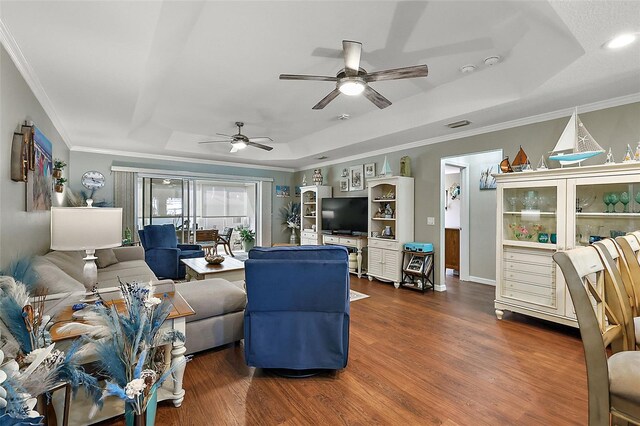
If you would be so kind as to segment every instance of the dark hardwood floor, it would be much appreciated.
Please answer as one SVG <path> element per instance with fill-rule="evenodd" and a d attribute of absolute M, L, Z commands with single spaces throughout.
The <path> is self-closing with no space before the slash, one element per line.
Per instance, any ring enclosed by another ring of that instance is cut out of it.
<path fill-rule="evenodd" d="M 160 403 L 156 425 L 235 425 L 316 424 L 383 425 L 395 424 L 418 425 L 583 425 L 587 423 L 586 375 L 581 342 L 577 330 L 507 313 L 501 322 L 496 319 L 493 309 L 494 287 L 471 283 L 459 283 L 456 278 L 448 277 L 448 291 L 443 293 L 419 293 L 374 281 L 352 277 L 352 289 L 365 293 L 372 297 L 352 303 L 349 364 L 346 369 L 335 374 L 304 379 L 285 379 L 245 366 L 241 344 L 197 354 L 187 367 L 184 383 L 187 392 L 182 408 L 176 409 L 169 403 Z M 109 425 L 121 424 L 121 418 L 102 424 Z"/>

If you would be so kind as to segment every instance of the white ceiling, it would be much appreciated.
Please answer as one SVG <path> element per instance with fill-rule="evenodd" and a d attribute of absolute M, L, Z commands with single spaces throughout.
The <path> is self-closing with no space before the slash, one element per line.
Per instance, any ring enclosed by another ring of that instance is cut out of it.
<path fill-rule="evenodd" d="M 22 65 L 25 75 L 71 149 L 114 151 L 299 168 L 318 163 L 317 157 L 327 156 L 329 161 L 441 136 L 640 92 L 640 41 L 617 52 L 602 49 L 602 44 L 622 31 L 640 31 L 640 1 L 597 1 L 435 1 L 431 2 L 227 1 L 198 2 L 166 1 L 147 2 L 135 1 L 1 1 L 2 41 Z M 343 67 L 342 59 L 334 55 L 344 38 L 363 42 L 362 68 L 371 71 L 426 63 L 431 73 L 424 79 L 376 82 L 371 85 L 394 104 L 381 111 L 363 97 L 340 96 L 320 112 L 310 108 L 335 87 L 331 82 L 279 81 L 279 73 L 334 75 Z M 272 136 L 274 149 L 270 153 L 252 147 L 231 155 L 227 144 L 198 145 L 198 141 L 215 138 L 215 132 L 234 134 L 234 121 L 244 121 L 246 136 Z M 474 124 L 459 130 L 448 129 L 444 124 L 465 118 Z M 500 54 L 502 61 L 491 68 L 483 64 L 484 57 Z M 478 67 L 474 73 L 462 74 L 458 69 L 468 63 Z M 351 114 L 350 121 L 336 120 L 343 113 Z"/>

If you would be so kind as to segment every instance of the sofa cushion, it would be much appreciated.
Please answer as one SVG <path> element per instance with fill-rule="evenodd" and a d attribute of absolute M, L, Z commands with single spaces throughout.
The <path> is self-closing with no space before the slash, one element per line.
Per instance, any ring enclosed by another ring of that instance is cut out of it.
<path fill-rule="evenodd" d="M 98 270 L 98 288 L 116 287 L 120 284 L 118 278 L 124 282 L 133 282 L 131 281 L 146 282 L 155 281 L 158 279 L 151 270 L 144 260 L 131 260 L 117 263 Z"/>
<path fill-rule="evenodd" d="M 38 290 L 42 290 L 47 289 L 48 294 L 53 294 L 73 292 L 84 292 L 85 288 L 83 284 L 70 276 L 46 258 L 41 256 L 36 256 L 33 261 L 32 266 L 38 277 L 37 283 L 36 285 Z"/>
<path fill-rule="evenodd" d="M 114 264 L 118 263 L 118 260 L 113 250 L 114 249 L 99 249 L 95 251 L 95 256 L 97 257 L 96 262 L 98 268 L 104 268 Z"/>
<path fill-rule="evenodd" d="M 83 277 L 84 259 L 83 261 L 84 252 L 78 251 L 53 251 L 43 256 L 49 261 L 60 268 L 64 272 L 76 280 L 81 283 L 84 281 Z"/>
<path fill-rule="evenodd" d="M 239 311 L 243 310 L 246 304 L 246 293 L 237 286 L 224 279 L 216 278 L 198 281 L 192 281 L 176 285 L 176 290 L 179 292 L 195 311 L 195 314 L 185 318 L 187 323 L 202 319 Z"/>

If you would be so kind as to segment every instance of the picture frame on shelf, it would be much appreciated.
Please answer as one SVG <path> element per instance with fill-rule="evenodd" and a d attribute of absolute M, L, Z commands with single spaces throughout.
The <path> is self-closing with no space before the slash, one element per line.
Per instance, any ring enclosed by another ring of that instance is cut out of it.
<path fill-rule="evenodd" d="M 349 179 L 347 178 L 342 178 L 344 179 L 340 179 L 340 191 L 343 192 L 348 192 L 349 190 Z"/>
<path fill-rule="evenodd" d="M 357 191 L 364 190 L 364 169 L 363 165 L 354 166 L 350 167 L 350 191 Z"/>
<path fill-rule="evenodd" d="M 376 164 L 375 162 L 373 163 L 368 163 L 364 165 L 364 177 L 367 178 L 375 178 L 376 176 Z"/>

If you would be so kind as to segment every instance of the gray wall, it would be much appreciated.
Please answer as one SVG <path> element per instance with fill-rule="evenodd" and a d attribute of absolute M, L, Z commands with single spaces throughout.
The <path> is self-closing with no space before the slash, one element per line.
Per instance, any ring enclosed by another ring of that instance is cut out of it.
<path fill-rule="evenodd" d="M 0 46 L 0 219 L 0 269 L 5 269 L 13 261 L 32 254 L 43 254 L 48 251 L 50 244 L 50 211 L 25 212 L 25 183 L 11 181 L 10 176 L 12 135 L 14 131 L 20 130 L 20 125 L 26 120 L 31 120 L 53 144 L 53 156 L 69 163 L 69 150 L 38 101 L 18 71 L 5 49 Z M 55 192 L 52 198 L 54 205 L 64 203 Z"/>
<path fill-rule="evenodd" d="M 275 197 L 275 185 L 292 185 L 292 179 L 293 173 L 289 172 L 238 167 L 151 159 L 72 151 L 70 155 L 69 170 L 69 178 L 70 188 L 75 192 L 86 190 L 81 184 L 81 175 L 88 170 L 95 170 L 101 172 L 106 178 L 105 186 L 94 193 L 95 201 L 105 201 L 113 203 L 114 197 L 114 180 L 110 170 L 112 166 L 153 169 L 161 170 L 242 176 L 273 178 L 272 207 L 272 242 L 279 243 L 289 242 L 290 233 L 283 233 L 279 213 L 279 209 L 291 201 L 299 202 L 299 198 L 293 198 L 293 186 L 291 190 L 292 194 L 291 198 L 281 198 Z"/>
<path fill-rule="evenodd" d="M 393 172 L 398 175 L 400 158 L 406 155 L 411 158 L 413 175 L 415 179 L 415 240 L 432 242 L 437 253 L 439 253 L 439 234 L 444 227 L 439 219 L 440 162 L 443 157 L 452 157 L 471 153 L 502 149 L 512 160 L 521 144 L 535 166 L 542 155 L 548 156 L 548 152 L 552 150 L 565 127 L 569 117 L 548 121 L 444 142 L 387 154 Z M 628 143 L 633 147 L 640 141 L 640 102 L 581 114 L 581 120 L 600 145 L 607 150 L 612 147 L 616 162 L 620 162 Z M 332 185 L 336 196 L 359 196 L 366 195 L 366 191 L 343 193 L 339 192 L 339 177 L 343 168 L 355 165 L 375 162 L 379 171 L 385 156 L 380 155 L 346 163 L 340 163 L 322 167 L 325 184 Z M 476 276 L 490 280 L 495 279 L 494 249 L 484 250 L 491 241 L 486 241 L 477 248 L 471 247 L 470 265 L 486 265 L 486 273 Z M 488 215 L 481 220 L 495 227 L 495 197 L 491 200 L 486 200 L 482 206 L 472 206 L 470 214 L 474 215 L 473 209 L 481 208 Z M 311 169 L 295 173 L 294 180 L 300 182 L 304 173 L 309 183 L 312 172 Z M 604 154 L 584 162 L 585 165 L 603 163 L 605 159 Z M 425 225 L 428 216 L 435 217 L 436 222 L 435 226 Z M 559 167 L 559 165 L 548 162 L 549 167 Z M 438 278 L 439 271 L 435 270 Z"/>

